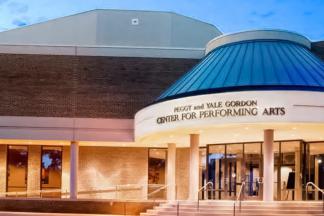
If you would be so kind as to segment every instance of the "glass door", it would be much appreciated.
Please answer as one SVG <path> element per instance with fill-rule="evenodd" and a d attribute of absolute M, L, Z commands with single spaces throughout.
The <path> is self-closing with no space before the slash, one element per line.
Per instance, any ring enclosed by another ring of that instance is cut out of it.
<path fill-rule="evenodd" d="M 316 142 L 312 143 L 308 143 L 308 153 L 307 151 L 308 157 L 308 176 L 307 181 L 310 181 L 317 185 L 322 189 L 324 189 L 324 142 Z M 312 191 L 310 190 L 307 195 L 307 199 L 310 200 L 322 200 L 322 194 L 317 191 Z"/>
<path fill-rule="evenodd" d="M 232 199 L 237 196 L 243 181 L 245 182 L 245 186 L 243 192 L 244 199 L 260 199 L 261 195 L 261 188 L 260 181 L 262 170 L 261 143 L 254 143 L 246 144 L 240 143 L 242 144 L 230 144 L 212 145 L 208 145 L 207 151 L 208 159 L 207 172 L 208 180 L 214 183 L 214 196 L 209 195 L 208 198 L 214 197 L 221 200 Z"/>
<path fill-rule="evenodd" d="M 245 199 L 254 200 L 260 200 L 262 197 L 262 192 L 261 187 L 260 180 L 262 176 L 262 160 L 261 143 L 251 143 L 247 144 L 244 144 L 244 150 L 245 172 L 245 190 L 244 197 Z"/>
<path fill-rule="evenodd" d="M 226 145 L 226 157 L 225 164 L 227 175 L 226 174 L 225 184 L 226 190 L 227 192 L 225 196 L 228 199 L 232 199 L 236 197 L 240 189 L 242 181 L 244 181 L 244 172 L 245 168 L 243 156 L 243 144 L 230 144 Z"/>
<path fill-rule="evenodd" d="M 214 187 L 214 192 L 211 194 L 209 194 L 209 198 L 215 197 L 213 198 L 218 199 L 223 199 L 225 195 L 225 164 L 225 145 L 208 145 L 207 152 L 208 152 L 207 156 L 207 160 L 208 164 L 207 169 L 208 182 L 212 182 Z"/>
<path fill-rule="evenodd" d="M 28 147 L 26 146 L 8 146 L 7 159 L 7 192 L 25 192 L 27 189 L 27 179 L 28 157 Z"/>

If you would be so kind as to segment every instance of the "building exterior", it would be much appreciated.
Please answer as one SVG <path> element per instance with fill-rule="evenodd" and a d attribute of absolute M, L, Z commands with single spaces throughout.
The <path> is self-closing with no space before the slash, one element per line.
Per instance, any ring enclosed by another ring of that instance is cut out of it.
<path fill-rule="evenodd" d="M 198 195 L 198 188 L 209 182 L 213 183 L 215 198 L 220 199 L 230 199 L 235 196 L 242 181 L 246 182 L 245 196 L 249 199 L 272 200 L 306 200 L 305 184 L 310 180 L 323 188 L 324 170 L 324 112 L 323 108 L 324 70 L 324 51 L 322 42 L 311 43 L 308 39 L 298 34 L 279 30 L 260 30 L 221 36 L 221 32 L 214 26 L 191 18 L 167 12 L 104 10 L 92 11 L 0 33 L 0 155 L 0 196 L 95 198 L 134 199 L 166 198 L 171 199 L 196 199 L 200 196 L 205 198 L 213 195 L 204 193 Z M 320 196 L 315 192 L 311 197 L 318 200 Z"/>

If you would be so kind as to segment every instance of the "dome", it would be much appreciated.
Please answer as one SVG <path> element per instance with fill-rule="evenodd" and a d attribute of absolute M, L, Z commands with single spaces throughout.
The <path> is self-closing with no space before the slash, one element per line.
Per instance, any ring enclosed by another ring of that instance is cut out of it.
<path fill-rule="evenodd" d="M 200 63 L 178 80 L 158 98 L 154 102 L 159 102 L 183 97 L 213 93 L 231 92 L 235 91 L 276 90 L 324 91 L 324 63 L 310 51 L 310 41 L 301 35 L 287 31 L 275 30 L 257 30 L 220 36 L 209 42 L 206 48 L 206 55 Z"/>

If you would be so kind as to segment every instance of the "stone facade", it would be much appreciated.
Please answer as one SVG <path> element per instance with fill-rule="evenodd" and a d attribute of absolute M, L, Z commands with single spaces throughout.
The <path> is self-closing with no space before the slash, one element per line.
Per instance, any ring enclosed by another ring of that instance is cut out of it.
<path fill-rule="evenodd" d="M 36 55 L 6 54 L 0 54 L 0 116 L 20 116 L 65 117 L 110 118 L 119 118 L 132 119 L 137 111 L 149 104 L 163 92 L 168 86 L 196 64 L 199 60 L 193 59 L 140 58 L 122 57 L 98 57 L 76 56 Z"/>
<path fill-rule="evenodd" d="M 177 199 L 184 199 L 182 200 L 188 199 L 189 193 L 189 176 L 190 156 L 190 149 L 188 148 L 177 148 L 176 153 L 176 173 Z"/>
<path fill-rule="evenodd" d="M 0 193 L 2 193 L 6 192 L 6 185 L 7 175 L 6 177 L 7 169 L 7 162 L 6 164 L 7 158 L 7 146 L 5 145 L 0 145 Z M 1 195 L 0 195 L 1 198 L 3 196 Z"/>
<path fill-rule="evenodd" d="M 80 194 L 79 197 L 94 198 L 131 199 L 141 199 L 146 198 L 148 178 L 148 148 L 130 148 L 108 147 L 85 147 L 81 146 L 79 150 L 79 158 L 78 191 L 105 190 L 117 185 L 123 185 L 132 184 L 128 187 L 118 187 L 119 192 L 101 193 L 89 195 L 90 194 L 84 195 Z M 140 185 L 138 189 L 133 185 Z"/>
<path fill-rule="evenodd" d="M 70 146 L 63 146 L 62 155 L 62 181 L 61 188 L 63 193 L 69 192 L 70 190 Z"/>
<path fill-rule="evenodd" d="M 29 146 L 28 147 L 28 165 L 27 188 L 27 192 L 28 196 L 34 197 L 34 196 L 38 197 L 40 193 L 34 192 L 40 190 L 40 181 L 41 175 L 40 177 L 41 171 L 41 146 L 35 146 L 31 145 Z"/>

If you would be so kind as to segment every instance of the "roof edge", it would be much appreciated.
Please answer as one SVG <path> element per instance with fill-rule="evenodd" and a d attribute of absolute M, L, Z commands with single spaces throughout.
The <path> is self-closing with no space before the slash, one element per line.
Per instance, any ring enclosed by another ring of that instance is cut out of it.
<path fill-rule="evenodd" d="M 170 96 L 163 98 L 158 98 L 157 100 L 150 104 L 148 106 L 162 102 L 187 97 L 204 95 L 208 94 L 223 93 L 233 92 L 250 91 L 277 91 L 281 90 L 290 91 L 309 91 L 324 92 L 324 87 L 318 86 L 313 86 L 293 85 L 295 86 L 287 85 L 257 85 L 255 86 L 239 86 L 227 87 L 219 88 L 207 89 L 189 92 L 184 93 Z"/>
<path fill-rule="evenodd" d="M 257 40 L 279 40 L 290 41 L 301 45 L 309 49 L 311 48 L 311 41 L 306 37 L 298 33 L 293 32 L 285 30 L 275 29 L 261 29 L 259 30 L 251 30 L 247 31 L 228 34 L 222 35 L 215 38 L 208 42 L 206 46 L 206 55 L 215 49 L 221 46 L 234 43 L 246 41 Z"/>

